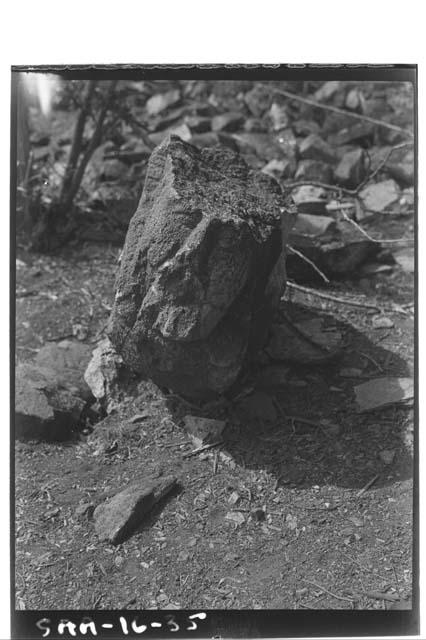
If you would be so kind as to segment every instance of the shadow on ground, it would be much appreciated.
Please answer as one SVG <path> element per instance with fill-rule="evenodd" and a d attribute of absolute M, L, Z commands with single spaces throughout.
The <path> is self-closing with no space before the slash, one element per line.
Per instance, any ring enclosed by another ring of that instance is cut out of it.
<path fill-rule="evenodd" d="M 362 488 L 377 475 L 374 486 L 383 486 L 412 477 L 411 407 L 394 404 L 359 414 L 353 387 L 375 377 L 409 377 L 410 373 L 406 362 L 395 353 L 372 342 L 361 332 L 329 315 L 321 313 L 322 317 L 340 330 L 344 336 L 345 345 L 341 356 L 323 365 L 299 366 L 273 362 L 277 385 L 270 382 L 271 364 L 254 367 L 245 380 L 239 395 L 224 408 L 197 412 L 201 415 L 227 420 L 222 451 L 238 465 L 246 469 L 263 470 L 275 477 L 277 486 L 305 488 L 317 485 L 333 485 L 350 488 Z M 182 421 L 183 413 L 198 413 L 192 408 L 178 409 L 173 401 L 168 405 L 174 414 L 176 422 Z M 293 316 L 307 309 L 292 304 L 291 311 Z M 394 457 L 391 463 L 382 460 L 393 453 Z"/>

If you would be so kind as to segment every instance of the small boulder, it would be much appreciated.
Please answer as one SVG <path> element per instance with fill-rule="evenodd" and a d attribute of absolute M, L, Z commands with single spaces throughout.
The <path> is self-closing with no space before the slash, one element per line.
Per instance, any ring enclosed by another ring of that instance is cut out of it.
<path fill-rule="evenodd" d="M 116 495 L 96 508 L 93 515 L 95 530 L 100 540 L 105 540 L 115 545 L 119 544 L 132 534 L 141 523 L 149 511 L 176 486 L 176 480 L 173 476 L 155 477 L 151 476 L 143 478 L 133 483 Z"/>
<path fill-rule="evenodd" d="M 180 101 L 181 97 L 179 90 L 172 90 L 161 94 L 157 94 L 148 99 L 146 103 L 146 108 L 148 115 L 153 116 L 157 115 L 168 108 L 168 107 L 176 105 Z"/>
<path fill-rule="evenodd" d="M 65 379 L 59 379 L 54 369 L 27 363 L 17 365 L 15 372 L 15 437 L 20 438 L 61 441 L 69 439 L 81 419 L 86 403 L 81 397 L 79 389 L 71 384 L 67 383 Z"/>
<path fill-rule="evenodd" d="M 97 346 L 93 351 L 92 357 L 88 365 L 84 374 L 84 378 L 93 395 L 99 402 L 102 407 L 109 413 L 112 408 L 120 398 L 122 382 L 130 375 L 124 366 L 122 357 L 116 351 L 109 339 L 105 337 Z"/>
<path fill-rule="evenodd" d="M 368 215 L 368 213 L 382 212 L 388 209 L 398 202 L 400 195 L 400 191 L 398 186 L 394 180 L 390 179 L 381 182 L 370 184 L 361 190 L 359 194 L 362 200 Z"/>
<path fill-rule="evenodd" d="M 352 151 L 345 153 L 335 170 L 334 173 L 336 181 L 343 186 L 350 188 L 356 188 L 366 176 L 365 152 L 361 149 L 357 149 Z"/>
<path fill-rule="evenodd" d="M 211 123 L 211 127 L 214 132 L 225 131 L 235 131 L 241 127 L 244 123 L 244 117 L 240 113 L 236 112 L 229 112 L 222 114 L 218 115 L 213 118 Z"/>
<path fill-rule="evenodd" d="M 51 343 L 45 345 L 40 349 L 35 358 L 35 364 L 40 367 L 46 368 L 52 370 L 57 375 L 57 382 L 69 388 L 73 387 L 77 390 L 77 394 L 87 401 L 91 398 L 91 393 L 87 384 L 84 379 L 84 372 L 91 358 L 92 351 L 92 347 L 76 340 L 64 340 L 58 343 Z"/>

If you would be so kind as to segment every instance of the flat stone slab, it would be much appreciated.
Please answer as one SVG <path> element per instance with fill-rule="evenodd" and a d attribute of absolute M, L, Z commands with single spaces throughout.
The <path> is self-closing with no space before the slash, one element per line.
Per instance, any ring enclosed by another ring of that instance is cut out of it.
<path fill-rule="evenodd" d="M 156 477 L 148 476 L 131 484 L 122 491 L 96 508 L 94 512 L 94 526 L 99 539 L 108 541 L 115 545 L 119 544 L 132 534 L 155 504 L 168 494 L 176 486 L 176 478 L 172 476 Z"/>

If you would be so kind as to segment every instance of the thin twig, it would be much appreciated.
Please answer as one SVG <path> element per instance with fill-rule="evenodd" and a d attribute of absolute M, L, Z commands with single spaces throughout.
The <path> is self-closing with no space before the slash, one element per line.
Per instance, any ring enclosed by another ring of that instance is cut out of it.
<path fill-rule="evenodd" d="M 380 307 L 376 305 L 340 298 L 339 297 L 323 293 L 314 289 L 308 288 L 291 282 L 287 282 L 287 287 L 300 291 L 304 293 L 308 294 L 334 302 L 342 304 L 364 308 L 368 308 L 373 309 L 377 311 L 381 311 Z"/>
<path fill-rule="evenodd" d="M 214 443 L 204 445 L 195 449 L 194 450 L 183 455 L 183 458 L 187 458 L 212 448 L 220 445 L 224 443 L 223 442 L 222 440 Z"/>
<path fill-rule="evenodd" d="M 287 249 L 292 253 L 296 255 L 311 266 L 320 276 L 327 284 L 331 282 L 330 281 L 324 273 L 306 256 L 301 252 L 297 250 L 290 246 L 287 246 Z"/>
<path fill-rule="evenodd" d="M 357 190 L 353 189 L 344 188 L 339 185 L 333 185 L 326 183 L 318 181 L 308 180 L 299 180 L 297 181 L 291 181 L 285 182 L 285 188 L 294 189 L 303 186 L 312 186 L 332 191 L 339 191 L 349 196 L 357 196 Z"/>
<path fill-rule="evenodd" d="M 304 582 L 312 585 L 324 592 L 328 594 L 337 599 L 345 601 L 353 602 L 354 598 L 344 597 L 346 596 L 340 596 L 336 594 L 335 594 L 322 586 L 312 581 L 311 581 L 304 579 L 302 581 Z"/>
<path fill-rule="evenodd" d="M 380 364 L 370 356 L 367 354 L 363 352 L 359 352 L 361 356 L 365 357 L 368 360 L 373 364 L 374 364 L 379 371 L 382 372 L 384 371 Z"/>
<path fill-rule="evenodd" d="M 378 474 L 372 478 L 369 482 L 357 492 L 356 497 L 358 498 L 362 496 L 379 478 L 380 476 L 380 474 Z"/>
<path fill-rule="evenodd" d="M 347 111 L 343 109 L 326 104 L 321 103 L 311 99 L 274 87 L 269 86 L 264 83 L 260 83 L 257 85 L 289 98 L 309 105 L 318 108 L 323 109 L 364 121 L 366 121 L 379 126 L 397 131 L 411 137 L 415 137 L 412 132 L 393 124 L 378 120 L 365 115 L 356 113 L 351 111 Z"/>
<path fill-rule="evenodd" d="M 344 219 L 352 225 L 360 232 L 370 241 L 374 243 L 381 244 L 392 244 L 404 242 L 405 243 L 414 243 L 414 239 L 408 238 L 386 239 L 376 239 L 369 235 L 357 222 L 352 219 L 343 211 L 341 211 L 341 214 Z"/>

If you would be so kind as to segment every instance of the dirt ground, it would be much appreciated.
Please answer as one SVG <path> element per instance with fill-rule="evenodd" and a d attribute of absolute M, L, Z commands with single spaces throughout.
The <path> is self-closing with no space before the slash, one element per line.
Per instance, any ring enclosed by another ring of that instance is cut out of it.
<path fill-rule="evenodd" d="M 402 606 L 411 607 L 413 504 L 413 407 L 395 405 L 359 415 L 355 406 L 353 386 L 376 376 L 413 376 L 414 359 L 413 322 L 413 277 L 397 265 L 389 272 L 333 285 L 333 294 L 380 304 L 394 324 L 391 328 L 373 328 L 371 310 L 322 300 L 294 291 L 287 295 L 286 312 L 294 319 L 301 307 L 325 315 L 345 333 L 344 357 L 323 367 L 282 367 L 281 383 L 272 387 L 262 366 L 248 375 L 241 398 L 210 409 L 207 415 L 227 419 L 223 448 L 185 457 L 193 447 L 179 420 L 193 409 L 176 398 L 166 396 L 149 382 L 140 383 L 137 396 L 124 403 L 87 435 L 79 434 L 68 443 L 16 442 L 16 605 L 18 609 L 165 609 L 202 607 L 228 609 L 386 609 L 399 597 Z M 42 344 L 72 336 L 78 324 L 82 340 L 94 344 L 104 329 L 112 301 L 114 276 L 119 251 L 116 247 L 85 244 L 53 256 L 40 256 L 18 247 L 16 326 L 16 355 L 20 361 L 31 359 Z M 117 547 L 98 542 L 87 505 L 95 505 L 139 476 L 158 469 L 178 476 L 179 488 L 155 510 L 138 533 Z M 393 218 L 394 233 L 409 234 L 407 222 Z M 143 410 L 148 418 L 134 425 L 128 421 Z M 379 455 L 385 449 L 395 453 L 387 465 Z M 371 487 L 359 495 L 360 490 L 378 475 Z M 250 403 L 254 393 L 258 404 Z"/>

